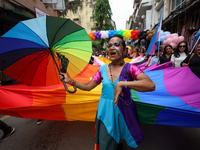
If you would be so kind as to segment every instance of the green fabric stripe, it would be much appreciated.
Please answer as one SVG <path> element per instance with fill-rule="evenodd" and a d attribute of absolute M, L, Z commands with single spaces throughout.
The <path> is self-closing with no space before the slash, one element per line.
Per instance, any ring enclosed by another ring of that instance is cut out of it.
<path fill-rule="evenodd" d="M 65 36 L 77 31 L 82 30 L 83 28 L 75 23 L 69 19 L 55 17 L 49 16 L 47 16 L 46 24 L 47 28 L 47 35 L 49 43 L 49 46 L 52 47 Z"/>
<path fill-rule="evenodd" d="M 157 118 L 158 113 L 163 109 L 167 109 L 167 107 L 161 106 L 150 104 L 145 103 L 141 102 L 140 98 L 136 92 L 136 91 L 131 89 L 131 97 L 135 102 L 138 115 L 140 123 L 154 124 Z"/>
<path fill-rule="evenodd" d="M 68 35 L 63 38 L 61 38 L 63 39 L 59 41 L 52 47 L 59 47 L 59 45 L 62 46 L 62 44 L 63 44 L 75 41 L 91 41 L 91 40 L 86 31 L 84 30 L 86 29 L 81 29 L 83 30 L 80 30 L 76 32 L 72 33 Z"/>
<path fill-rule="evenodd" d="M 118 143 L 111 137 L 106 128 L 103 122 L 100 120 L 96 118 L 95 122 L 96 124 L 96 134 L 95 143 L 100 145 L 100 150 L 115 150 L 117 147 Z"/>
<path fill-rule="evenodd" d="M 162 110 L 165 109 L 167 109 L 167 107 L 161 106 L 150 104 L 139 102 L 134 102 L 136 103 L 136 107 L 140 123 L 153 124 L 154 124 L 157 118 L 158 113 Z"/>
<path fill-rule="evenodd" d="M 130 90 L 131 94 L 131 98 L 135 101 L 141 102 L 140 98 L 137 94 L 135 90 L 132 89 Z"/>

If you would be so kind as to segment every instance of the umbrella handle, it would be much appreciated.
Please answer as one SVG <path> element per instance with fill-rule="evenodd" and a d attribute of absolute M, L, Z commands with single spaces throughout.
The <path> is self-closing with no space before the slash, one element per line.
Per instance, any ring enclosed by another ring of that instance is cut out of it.
<path fill-rule="evenodd" d="M 73 86 L 74 90 L 75 91 L 70 91 L 67 87 L 63 78 L 62 81 L 66 91 L 69 93 L 75 93 L 77 90 L 75 86 Z"/>

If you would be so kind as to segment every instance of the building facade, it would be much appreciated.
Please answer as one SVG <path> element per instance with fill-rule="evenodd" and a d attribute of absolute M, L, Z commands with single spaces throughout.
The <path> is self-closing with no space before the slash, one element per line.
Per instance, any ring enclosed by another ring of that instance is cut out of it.
<path fill-rule="evenodd" d="M 0 35 L 2 35 L 5 33 L 15 25 L 19 22 L 25 20 L 42 16 L 47 15 L 58 17 L 59 17 L 59 12 L 65 9 L 64 2 L 64 0 L 0 0 Z"/>
<path fill-rule="evenodd" d="M 130 18 L 128 22 L 129 26 L 129 29 L 138 30 L 151 30 L 156 28 L 160 19 L 161 15 L 163 19 L 162 24 L 162 30 L 165 31 L 169 31 L 172 33 L 177 33 L 180 35 L 184 36 L 185 40 L 187 41 L 189 45 L 192 45 L 191 42 L 194 38 L 194 34 L 200 27 L 200 0 L 135 0 L 133 6 L 134 7 L 134 11 Z"/>
<path fill-rule="evenodd" d="M 73 13 L 72 11 L 68 11 L 66 16 L 65 17 L 65 18 L 69 18 L 70 19 L 76 23 L 84 28 L 87 32 L 88 33 L 89 33 L 91 32 L 96 30 L 93 28 L 93 24 L 92 13 L 95 2 L 95 0 L 82 0 L 82 2 L 80 6 L 78 8 L 77 13 Z"/>

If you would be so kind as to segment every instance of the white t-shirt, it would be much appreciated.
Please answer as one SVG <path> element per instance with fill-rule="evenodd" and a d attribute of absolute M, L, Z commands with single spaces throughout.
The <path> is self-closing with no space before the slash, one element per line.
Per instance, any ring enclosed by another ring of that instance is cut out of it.
<path fill-rule="evenodd" d="M 180 64 L 187 56 L 185 52 L 179 53 L 180 54 L 180 58 L 179 56 L 178 58 L 173 55 L 175 54 L 172 54 L 171 59 L 171 60 L 173 63 L 174 65 L 175 63 L 175 68 L 177 68 L 181 67 Z"/>

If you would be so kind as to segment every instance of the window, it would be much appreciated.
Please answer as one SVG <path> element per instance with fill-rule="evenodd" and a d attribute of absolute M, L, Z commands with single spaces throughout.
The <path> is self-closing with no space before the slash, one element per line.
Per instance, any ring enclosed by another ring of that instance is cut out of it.
<path fill-rule="evenodd" d="M 164 6 L 162 6 L 158 11 L 158 21 L 159 23 L 160 19 L 163 15 Z"/>
<path fill-rule="evenodd" d="M 93 17 L 90 17 L 90 21 L 93 21 Z"/>
<path fill-rule="evenodd" d="M 74 18 L 73 21 L 79 21 L 79 18 Z"/>
<path fill-rule="evenodd" d="M 178 8 L 184 7 L 184 6 L 186 2 L 186 0 L 171 0 L 171 11 L 173 11 Z"/>
<path fill-rule="evenodd" d="M 95 6 L 91 4 L 89 7 L 92 8 Z"/>

